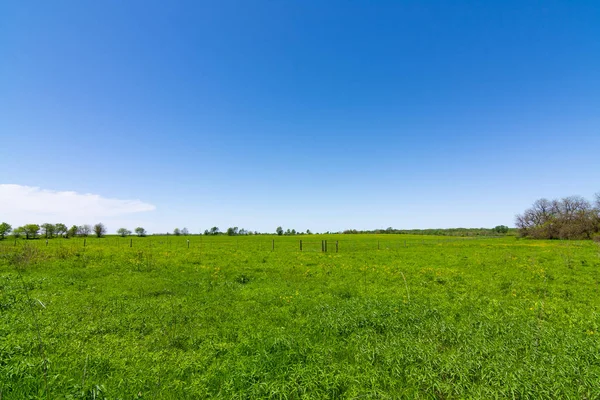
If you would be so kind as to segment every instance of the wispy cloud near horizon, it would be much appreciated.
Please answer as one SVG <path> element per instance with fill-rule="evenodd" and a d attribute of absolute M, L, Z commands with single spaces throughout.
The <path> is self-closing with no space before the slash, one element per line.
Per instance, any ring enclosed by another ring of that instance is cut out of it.
<path fill-rule="evenodd" d="M 20 225 L 28 223 L 62 222 L 68 224 L 79 224 L 97 222 L 104 219 L 111 220 L 131 214 L 152 211 L 156 209 L 154 205 L 137 200 L 106 198 L 98 194 L 87 193 L 83 194 L 72 191 L 57 191 L 16 184 L 0 184 L 0 207 L 1 219 L 14 225 Z"/>

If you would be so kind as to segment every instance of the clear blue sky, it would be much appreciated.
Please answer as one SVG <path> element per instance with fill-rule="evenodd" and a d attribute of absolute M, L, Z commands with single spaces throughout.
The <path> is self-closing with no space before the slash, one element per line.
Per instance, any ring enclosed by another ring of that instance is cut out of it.
<path fill-rule="evenodd" d="M 185 226 L 194 233 L 218 225 L 273 232 L 277 226 L 313 231 L 384 228 L 488 227 L 500 224 L 513 225 L 514 217 L 537 199 L 581 195 L 589 199 L 600 190 L 600 3 L 580 1 L 425 2 L 268 0 L 264 1 L 8 1 L 0 3 L 0 183 L 25 186 L 52 193 L 38 209 L 0 210 L 0 218 L 14 225 L 44 217 L 69 218 L 52 208 L 63 191 L 119 200 L 141 200 L 147 211 L 109 215 L 107 210 L 92 210 L 72 223 L 94 223 L 103 216 L 111 232 L 126 224 L 131 229 L 141 223 L 155 233 Z"/>

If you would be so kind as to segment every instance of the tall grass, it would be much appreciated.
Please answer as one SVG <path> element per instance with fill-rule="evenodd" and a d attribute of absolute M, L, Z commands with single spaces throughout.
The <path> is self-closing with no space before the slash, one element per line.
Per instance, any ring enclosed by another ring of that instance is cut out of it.
<path fill-rule="evenodd" d="M 599 283 L 600 256 L 593 242 L 526 241 L 513 239 L 457 240 L 386 235 L 380 238 L 360 235 L 351 238 L 330 236 L 328 240 L 340 240 L 339 253 L 321 253 L 319 242 L 312 250 L 308 235 L 302 253 L 295 238 L 276 238 L 274 252 L 270 237 L 216 238 L 136 238 L 131 249 L 127 238 L 88 239 L 84 248 L 79 240 L 50 240 L 47 248 L 43 242 L 0 242 L 0 391 L 4 399 L 21 398 L 166 398 L 321 398 L 600 398 Z"/>

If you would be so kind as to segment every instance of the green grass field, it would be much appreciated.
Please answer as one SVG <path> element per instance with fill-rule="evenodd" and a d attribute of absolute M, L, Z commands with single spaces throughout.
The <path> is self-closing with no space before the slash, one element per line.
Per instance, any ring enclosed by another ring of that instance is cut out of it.
<path fill-rule="evenodd" d="M 550 398 L 599 399 L 600 391 L 600 247 L 590 241 L 531 241 L 512 238 L 456 239 L 429 236 L 387 235 L 304 236 L 300 237 L 167 237 L 86 239 L 67 239 L 0 241 L 0 399 L 202 399 L 207 398 L 240 399 L 269 398 L 277 399 L 516 398 Z M 321 239 L 328 239 L 328 253 L 321 252 Z M 303 251 L 299 252 L 299 239 L 303 239 Z"/>

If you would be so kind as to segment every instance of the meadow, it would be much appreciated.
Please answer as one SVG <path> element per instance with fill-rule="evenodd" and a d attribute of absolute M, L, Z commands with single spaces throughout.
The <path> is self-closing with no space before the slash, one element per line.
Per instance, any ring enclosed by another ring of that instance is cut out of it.
<path fill-rule="evenodd" d="M 400 235 L 305 235 L 301 237 L 253 236 L 207 236 L 126 238 L 112 237 L 80 239 L 0 241 L 0 399 L 257 399 L 362 399 L 547 398 L 600 399 L 600 246 L 590 241 L 519 240 L 513 237 L 479 239 Z M 322 252 L 321 240 L 328 240 L 328 252 Z"/>

